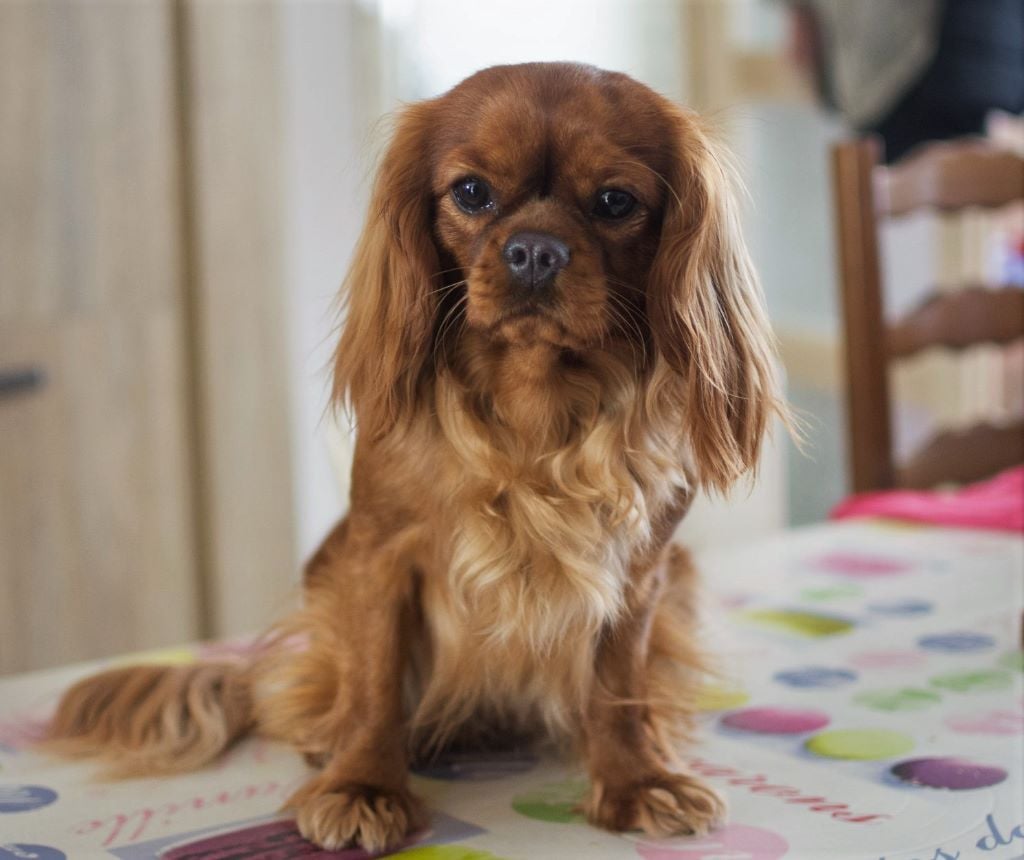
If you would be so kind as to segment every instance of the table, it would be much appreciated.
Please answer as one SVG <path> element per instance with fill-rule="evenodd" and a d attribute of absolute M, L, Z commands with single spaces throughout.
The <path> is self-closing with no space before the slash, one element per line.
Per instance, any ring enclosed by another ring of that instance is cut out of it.
<path fill-rule="evenodd" d="M 435 811 L 431 830 L 399 856 L 435 860 L 642 858 L 648 860 L 884 858 L 888 860 L 1007 859 L 1024 856 L 1024 665 L 1019 628 L 1024 592 L 1024 543 L 1019 536 L 868 521 L 847 521 L 794 531 L 749 546 L 704 552 L 699 558 L 708 589 L 707 638 L 719 655 L 725 673 L 701 693 L 703 737 L 689 753 L 690 766 L 725 792 L 732 810 L 728 825 L 708 837 L 655 840 L 637 834 L 609 835 L 586 825 L 573 809 L 583 790 L 582 776 L 561 762 L 524 755 L 445 760 L 414 777 L 414 787 Z M 176 778 L 101 784 L 90 778 L 90 766 L 44 760 L 26 748 L 64 685 L 99 666 L 130 660 L 191 661 L 233 645 L 200 645 L 0 680 L 0 858 L 73 858 L 215 858 L 364 857 L 362 851 L 321 852 L 300 841 L 276 807 L 308 773 L 297 755 L 260 739 L 247 741 L 212 769 Z"/>

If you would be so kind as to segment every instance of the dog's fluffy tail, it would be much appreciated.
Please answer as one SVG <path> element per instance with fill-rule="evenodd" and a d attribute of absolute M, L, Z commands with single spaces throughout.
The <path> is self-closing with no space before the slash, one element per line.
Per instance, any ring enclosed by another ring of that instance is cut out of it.
<path fill-rule="evenodd" d="M 78 682 L 63 695 L 40 748 L 58 756 L 95 759 L 102 765 L 105 777 L 140 777 L 191 771 L 212 761 L 254 727 L 255 721 L 249 674 L 245 666 L 226 662 L 181 666 L 133 666 L 108 670 Z"/>

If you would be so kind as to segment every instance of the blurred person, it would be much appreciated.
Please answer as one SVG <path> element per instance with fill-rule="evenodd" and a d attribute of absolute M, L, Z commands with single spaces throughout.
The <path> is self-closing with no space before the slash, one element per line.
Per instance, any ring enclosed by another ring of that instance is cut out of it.
<path fill-rule="evenodd" d="M 1014 114 L 1024 111 L 1024 0 L 792 0 L 792 53 L 797 63 L 811 72 L 821 101 L 838 110 L 857 132 L 878 134 L 884 141 L 886 161 L 896 161 L 918 143 L 983 133 L 987 116 L 994 108 Z"/>

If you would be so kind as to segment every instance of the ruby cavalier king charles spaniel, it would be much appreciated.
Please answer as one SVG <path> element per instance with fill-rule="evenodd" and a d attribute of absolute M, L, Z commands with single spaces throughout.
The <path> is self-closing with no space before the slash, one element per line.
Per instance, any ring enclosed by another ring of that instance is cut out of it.
<path fill-rule="evenodd" d="M 699 118 L 624 75 L 570 63 L 490 67 L 441 96 L 404 109 L 378 172 L 368 216 L 344 290 L 347 312 L 334 363 L 334 399 L 351 407 L 357 429 L 350 509 L 306 566 L 301 608 L 280 622 L 245 661 L 186 666 L 117 668 L 86 679 L 64 694 L 45 742 L 55 753 L 101 759 L 116 774 L 148 776 L 202 766 L 250 731 L 289 742 L 316 768 L 288 802 L 303 836 L 328 850 L 356 844 L 375 852 L 397 846 L 428 822 L 423 804 L 409 789 L 409 767 L 446 751 L 503 748 L 548 740 L 581 758 L 591 779 L 582 811 L 597 827 L 665 834 L 704 833 L 724 816 L 724 801 L 681 763 L 704 667 L 695 614 L 695 584 L 689 558 L 669 540 L 699 488 L 722 491 L 755 466 L 767 423 L 786 414 L 775 380 L 773 346 L 755 274 L 741 236 L 730 170 Z"/>

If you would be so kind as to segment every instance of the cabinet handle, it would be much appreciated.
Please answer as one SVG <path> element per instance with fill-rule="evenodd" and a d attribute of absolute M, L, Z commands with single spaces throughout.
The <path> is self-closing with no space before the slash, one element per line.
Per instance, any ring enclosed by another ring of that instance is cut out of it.
<path fill-rule="evenodd" d="M 42 369 L 29 367 L 24 368 L 0 369 L 0 399 L 16 396 L 20 394 L 26 394 L 39 389 L 45 384 L 46 378 Z"/>

